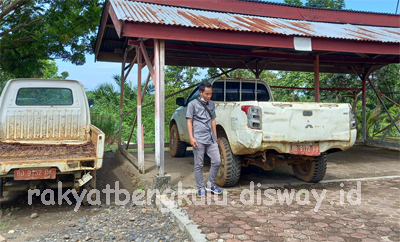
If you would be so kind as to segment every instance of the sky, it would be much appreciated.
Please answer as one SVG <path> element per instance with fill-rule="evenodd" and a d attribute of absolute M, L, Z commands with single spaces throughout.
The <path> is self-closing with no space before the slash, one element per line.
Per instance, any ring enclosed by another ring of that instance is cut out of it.
<path fill-rule="evenodd" d="M 84 85 L 87 90 L 94 90 L 99 84 L 108 83 L 114 83 L 112 76 L 116 74 L 121 75 L 121 63 L 97 62 L 94 61 L 94 55 L 87 55 L 85 64 L 81 66 L 76 66 L 70 63 L 57 60 L 56 61 L 58 68 L 58 74 L 66 70 L 69 74 L 68 79 L 79 80 Z M 394 14 L 395 13 L 398 0 L 345 0 L 346 9 L 375 12 L 390 13 Z M 134 67 L 128 77 L 128 80 L 135 81 L 137 76 L 136 68 Z M 270 0 L 269 2 L 285 3 L 284 0 Z M 143 81 L 147 75 L 147 68 L 144 68 Z M 400 9 L 396 12 L 399 13 Z"/>

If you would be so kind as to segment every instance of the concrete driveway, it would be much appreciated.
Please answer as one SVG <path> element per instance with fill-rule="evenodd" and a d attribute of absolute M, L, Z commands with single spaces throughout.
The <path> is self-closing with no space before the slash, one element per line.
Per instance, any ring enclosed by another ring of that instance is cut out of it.
<path fill-rule="evenodd" d="M 367 178 L 400 175 L 400 151 L 391 150 L 367 146 L 355 146 L 348 150 L 328 155 L 328 163 L 327 172 L 323 181 L 328 182 L 332 180 Z M 238 186 L 228 189 L 243 188 L 248 188 L 252 180 L 256 184 L 260 183 L 262 187 L 293 185 L 303 184 L 305 183 L 295 178 L 290 165 L 283 165 L 271 171 L 264 171 L 256 167 L 243 168 L 241 177 Z M 187 150 L 185 157 L 171 157 L 169 151 L 165 151 L 165 172 L 172 176 L 172 188 L 177 189 L 178 182 L 182 182 L 182 188 L 196 189 L 193 168 L 193 154 L 191 150 Z M 141 180 L 151 185 L 153 178 L 153 174 L 158 173 L 157 167 L 154 162 L 154 152 L 145 152 L 145 162 L 146 174 L 137 174 Z M 204 168 L 204 179 L 207 179 L 210 162 L 206 160 Z M 132 155 L 137 155 L 133 151 Z"/>

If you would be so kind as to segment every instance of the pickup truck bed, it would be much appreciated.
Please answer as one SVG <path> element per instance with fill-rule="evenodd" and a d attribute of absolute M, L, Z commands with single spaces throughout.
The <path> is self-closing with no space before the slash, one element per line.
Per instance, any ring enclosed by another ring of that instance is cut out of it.
<path fill-rule="evenodd" d="M 85 159 L 96 160 L 96 148 L 92 142 L 84 145 L 44 145 L 40 144 L 36 145 L 9 144 L 0 144 L 0 162 L 17 161 L 22 161 L 26 162 L 29 161 L 33 161 L 37 162 L 47 160 L 59 160 L 63 159 L 72 160 L 80 160 Z"/>

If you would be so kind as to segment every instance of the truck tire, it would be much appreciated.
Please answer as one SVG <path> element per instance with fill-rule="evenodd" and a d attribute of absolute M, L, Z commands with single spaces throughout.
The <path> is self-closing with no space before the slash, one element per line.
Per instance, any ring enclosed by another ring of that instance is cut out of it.
<path fill-rule="evenodd" d="M 170 142 L 169 146 L 170 150 L 170 153 L 172 157 L 182 157 L 185 155 L 187 146 L 185 142 L 180 141 L 179 134 L 176 124 L 174 124 L 171 126 L 170 133 Z"/>
<path fill-rule="evenodd" d="M 327 158 L 325 154 L 321 154 L 323 155 L 318 156 L 316 160 L 304 162 L 305 163 L 292 165 L 292 169 L 294 173 L 294 175 L 299 179 L 308 182 L 316 183 L 320 181 L 324 178 L 326 172 L 327 162 Z"/>
<path fill-rule="evenodd" d="M 238 182 L 240 177 L 241 171 L 241 164 L 240 157 L 233 154 L 231 150 L 230 145 L 228 141 L 225 137 L 222 137 L 217 140 L 221 158 L 221 164 L 217 174 L 215 183 L 219 186 L 224 187 L 230 187 L 235 186 Z"/>

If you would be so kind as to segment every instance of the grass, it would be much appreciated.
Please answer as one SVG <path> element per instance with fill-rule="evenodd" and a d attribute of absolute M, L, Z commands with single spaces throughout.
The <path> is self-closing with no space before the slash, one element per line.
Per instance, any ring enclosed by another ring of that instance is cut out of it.
<path fill-rule="evenodd" d="M 7 229 L 10 224 L 10 220 L 7 221 L 1 222 L 0 223 L 0 230 L 4 230 Z"/>

